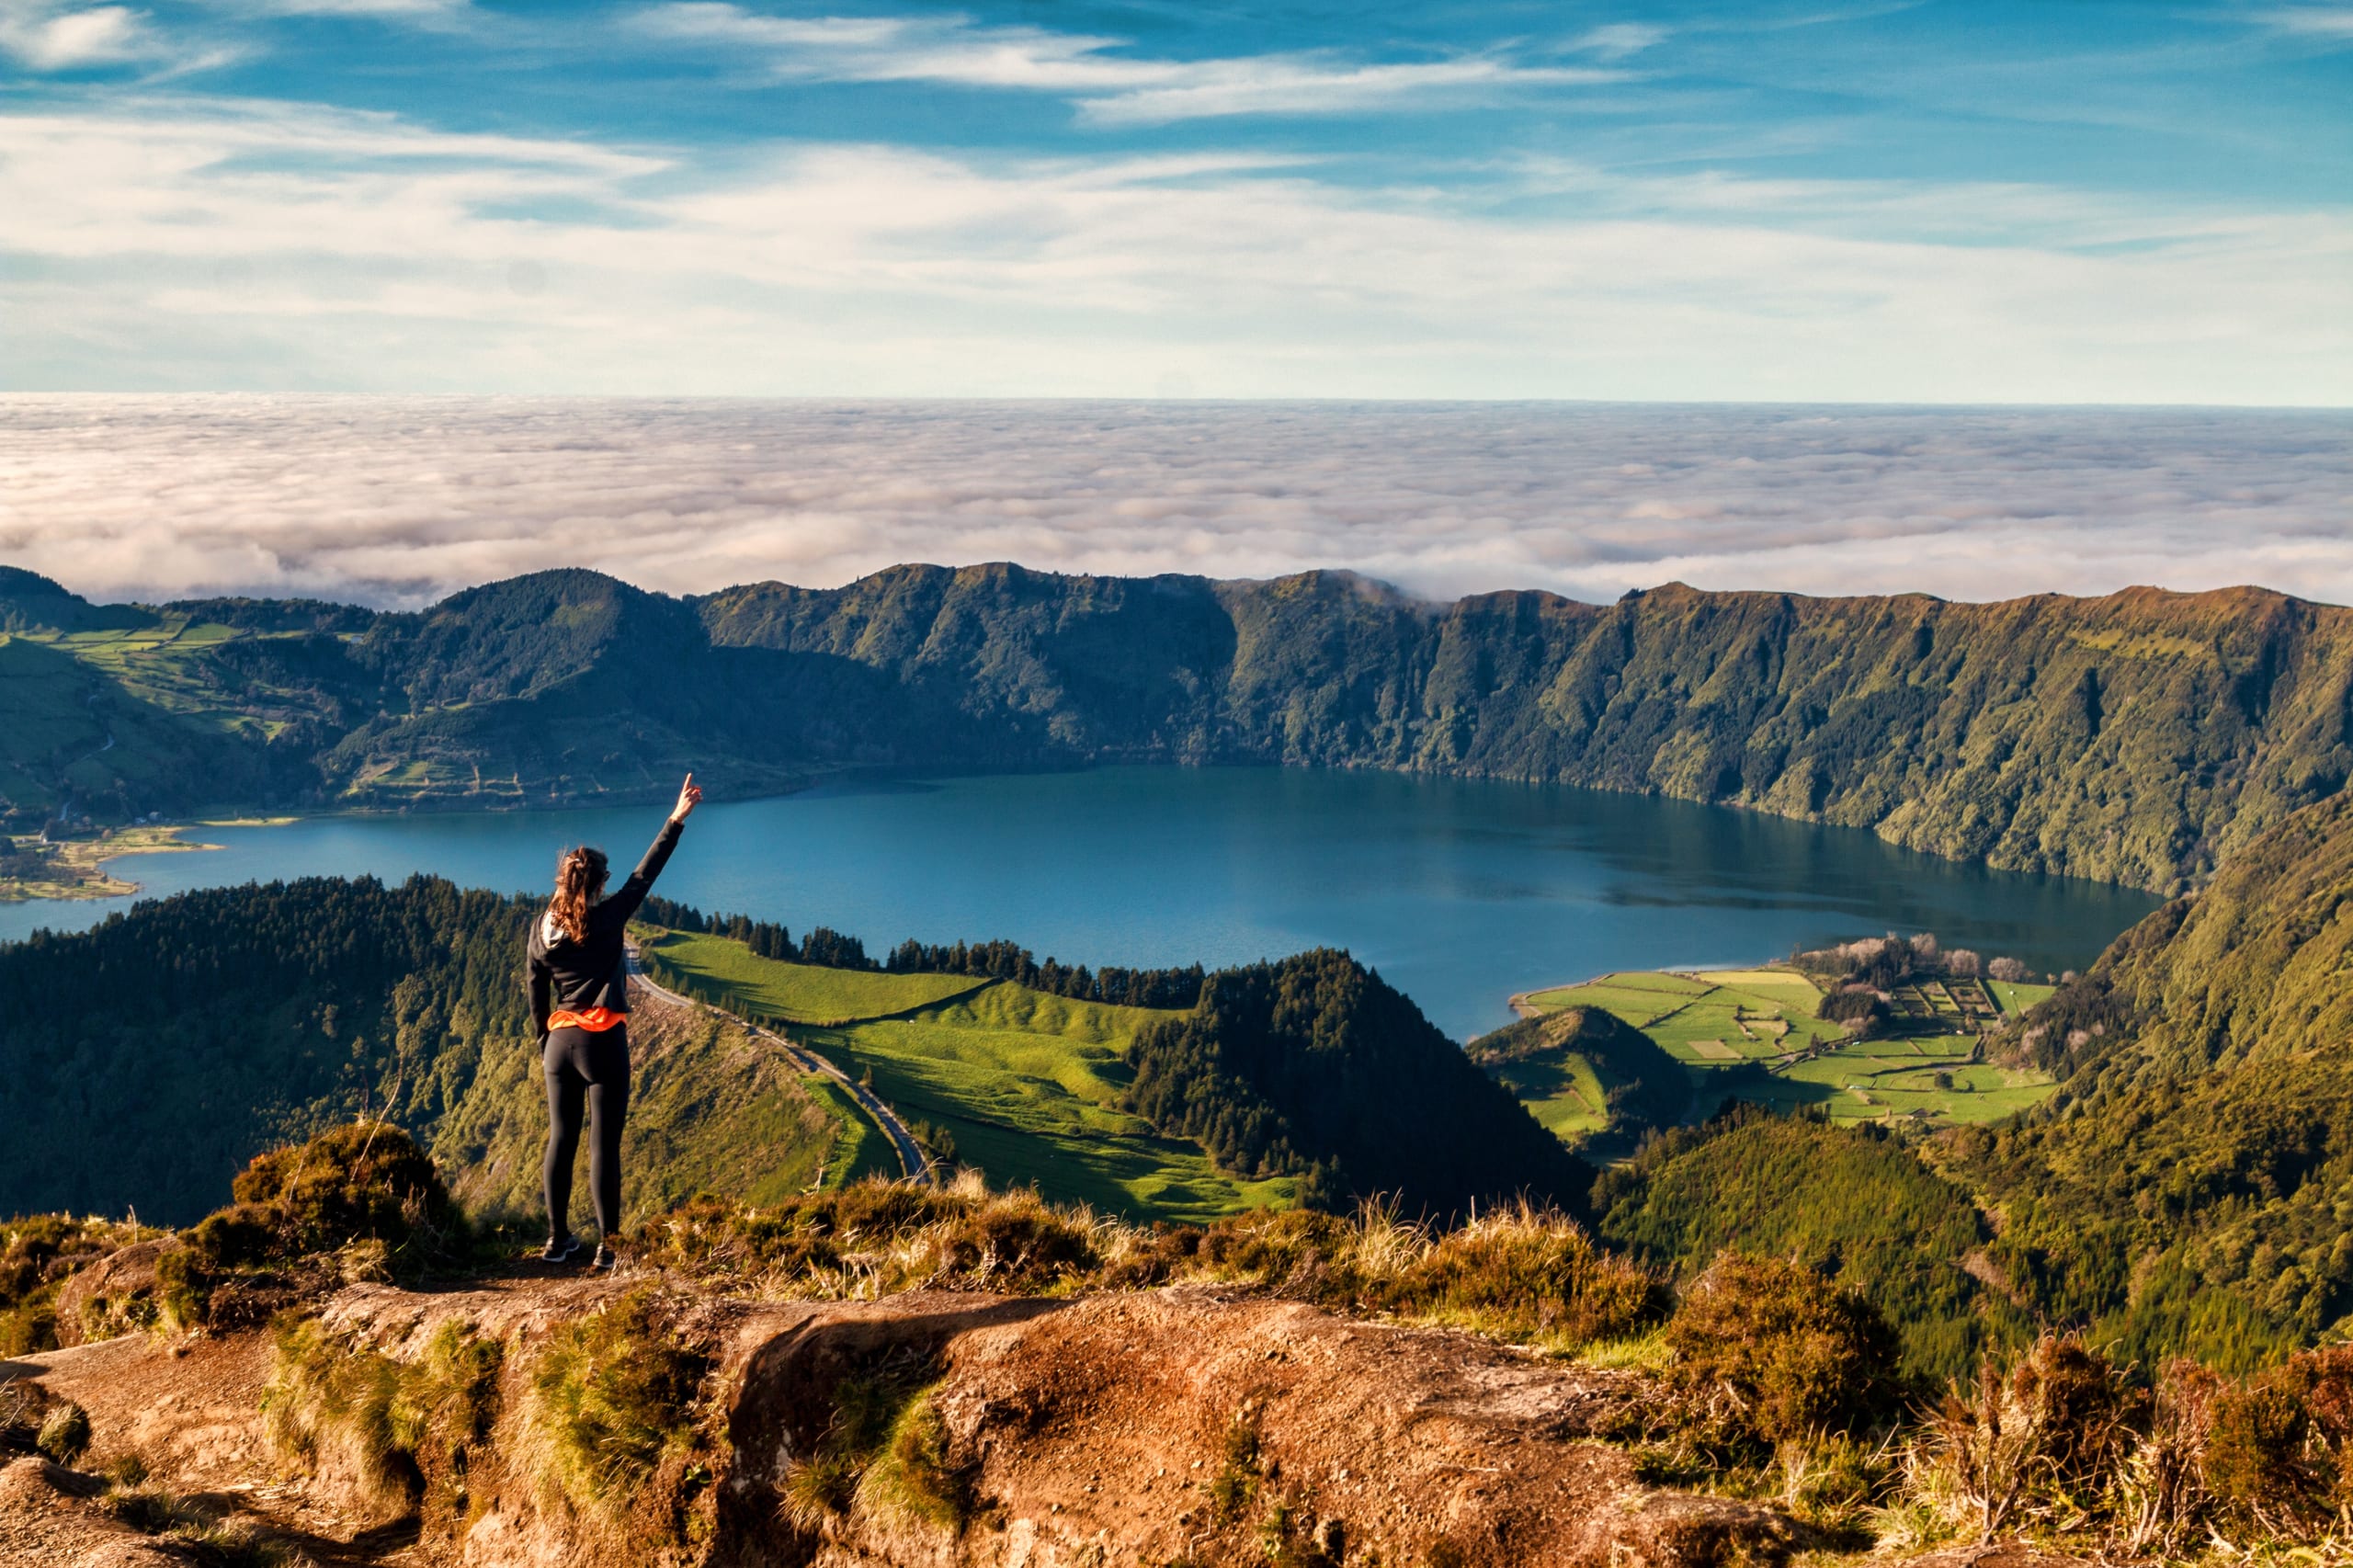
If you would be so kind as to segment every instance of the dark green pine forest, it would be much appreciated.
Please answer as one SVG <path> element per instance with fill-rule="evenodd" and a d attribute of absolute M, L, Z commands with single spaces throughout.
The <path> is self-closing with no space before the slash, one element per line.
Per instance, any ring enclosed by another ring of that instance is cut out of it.
<path fill-rule="evenodd" d="M 1359 1197 L 1390 1196 L 1415 1212 L 1457 1214 L 1522 1193 L 1578 1209 L 1594 1174 L 1421 1014 L 1413 1003 L 1342 952 L 1326 949 L 1216 972 L 1204 982 L 1197 1006 L 1181 1018 L 1148 1026 L 1128 1052 L 1135 1072 L 1126 1103 L 1165 1132 L 1197 1140 L 1223 1169 L 1304 1175 L 1306 1200 L 1328 1209 Z"/>
<path fill-rule="evenodd" d="M 1005 566 L 903 566 L 827 591 L 766 583 L 674 599 L 584 571 L 553 571 L 467 590 L 416 613 L 298 601 L 214 600 L 153 607 L 91 606 L 31 573 L 0 570 L 0 699 L 18 720 L 0 740 L 0 809 L 22 831 L 70 802 L 99 820 L 204 805 L 464 806 L 654 797 L 688 765 L 722 795 L 782 791 L 849 768 L 1047 768 L 1120 760 L 1391 767 L 1649 791 L 1849 825 L 1930 852 L 2177 892 L 2297 808 L 2336 791 L 2353 768 L 2353 613 L 2248 587 L 2186 596 L 2137 588 L 2094 600 L 2040 595 L 1995 604 L 1697 591 L 1673 585 L 1600 607 L 1538 592 L 1503 592 L 1435 605 L 1344 573 L 1258 581 L 1066 577 Z"/>

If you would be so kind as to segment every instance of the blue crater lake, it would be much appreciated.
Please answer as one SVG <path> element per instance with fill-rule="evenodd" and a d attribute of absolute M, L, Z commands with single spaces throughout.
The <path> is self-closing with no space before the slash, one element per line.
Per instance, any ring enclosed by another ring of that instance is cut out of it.
<path fill-rule="evenodd" d="M 2038 971 L 2085 966 L 2111 937 L 2159 903 L 2153 895 L 2077 880 L 1995 871 L 1898 849 L 1860 830 L 1826 828 L 1690 803 L 1558 787 L 1301 769 L 1139 767 L 825 788 L 786 798 L 707 805 L 699 812 L 659 891 L 695 906 L 858 935 L 877 953 L 908 936 L 932 941 L 1006 937 L 1071 963 L 1222 965 L 1327 945 L 1347 948 L 1415 998 L 1447 1032 L 1461 1040 L 1509 1021 L 1508 995 L 1616 969 L 1728 965 L 1886 930 L 1934 930 L 1945 944 L 2020 958 Z M 112 868 L 153 897 L 200 887 L 316 875 L 438 876 L 506 892 L 544 888 L 562 847 L 595 843 L 625 869 L 659 825 L 660 807 L 543 812 L 313 817 L 277 827 L 191 829 L 218 851 L 123 857 Z M 94 925 L 128 900 L 0 904 L 0 939 Z"/>

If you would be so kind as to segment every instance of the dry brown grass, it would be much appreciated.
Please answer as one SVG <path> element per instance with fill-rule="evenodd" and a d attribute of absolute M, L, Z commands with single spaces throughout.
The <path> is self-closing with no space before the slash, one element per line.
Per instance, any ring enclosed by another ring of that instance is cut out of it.
<path fill-rule="evenodd" d="M 916 1287 L 1042 1295 L 1199 1280 L 1245 1285 L 1343 1310 L 1392 1313 L 1410 1321 L 1441 1323 L 1558 1350 L 1637 1335 L 1662 1321 L 1669 1300 L 1661 1278 L 1600 1251 L 1581 1226 L 1559 1212 L 1520 1204 L 1449 1229 L 1403 1221 L 1392 1207 L 1369 1203 L 1349 1218 L 1305 1210 L 1255 1210 L 1203 1227 L 1135 1226 L 1045 1201 L 1030 1189 L 993 1193 L 969 1174 L 947 1189 L 875 1181 L 763 1210 L 701 1199 L 639 1233 L 647 1259 L 725 1288 L 768 1299 L 870 1299 Z"/>

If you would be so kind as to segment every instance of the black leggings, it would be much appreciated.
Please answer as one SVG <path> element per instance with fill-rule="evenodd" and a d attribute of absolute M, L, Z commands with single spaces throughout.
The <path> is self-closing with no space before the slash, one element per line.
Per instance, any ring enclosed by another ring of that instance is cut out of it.
<path fill-rule="evenodd" d="M 620 1222 L 620 1149 L 631 1074 L 624 1024 L 600 1032 L 568 1027 L 551 1030 L 543 1049 L 543 1070 L 551 1124 L 542 1172 L 551 1237 L 561 1238 L 570 1233 L 570 1207 L 574 1165 L 581 1131 L 585 1098 L 591 1149 L 591 1186 L 599 1232 L 607 1237 L 618 1233 Z"/>

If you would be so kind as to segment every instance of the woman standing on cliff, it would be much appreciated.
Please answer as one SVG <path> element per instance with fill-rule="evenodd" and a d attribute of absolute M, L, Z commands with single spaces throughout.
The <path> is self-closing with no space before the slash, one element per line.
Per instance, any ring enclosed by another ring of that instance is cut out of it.
<path fill-rule="evenodd" d="M 688 773 L 669 818 L 636 869 L 617 892 L 604 896 L 608 863 L 602 850 L 585 846 L 569 849 L 560 860 L 554 895 L 541 919 L 534 923 L 527 943 L 532 1017 L 539 1036 L 551 1121 L 543 1174 L 550 1237 L 540 1257 L 549 1262 L 567 1262 L 582 1250 L 570 1224 L 571 1187 L 585 1103 L 591 1146 L 591 1185 L 600 1239 L 592 1265 L 601 1270 L 614 1268 L 620 1220 L 620 1150 L 629 1096 L 625 928 L 670 856 L 701 792 Z"/>

